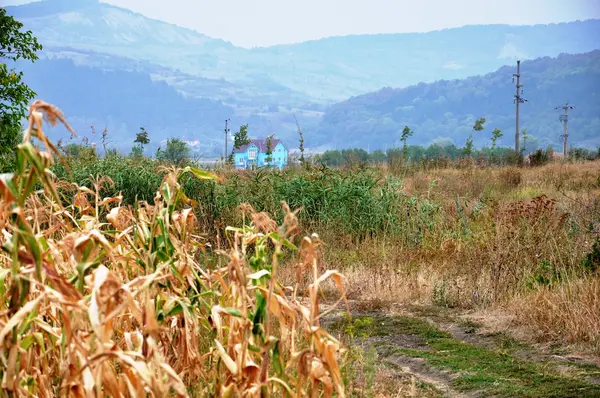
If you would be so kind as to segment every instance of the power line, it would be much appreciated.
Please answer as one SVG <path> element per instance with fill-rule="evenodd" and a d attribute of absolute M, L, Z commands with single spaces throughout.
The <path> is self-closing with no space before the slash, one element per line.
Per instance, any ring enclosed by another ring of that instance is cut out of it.
<path fill-rule="evenodd" d="M 520 70 L 520 59 L 517 62 L 517 73 L 513 75 L 513 84 L 516 76 L 516 94 L 514 97 L 514 102 L 516 105 L 516 120 L 515 143 L 515 152 L 518 157 L 520 153 L 519 149 L 520 133 L 520 104 L 528 101 L 522 97 L 523 93 L 523 85 L 520 84 L 520 79 L 521 75 Z"/>
<path fill-rule="evenodd" d="M 565 160 L 567 159 L 568 153 L 568 120 L 569 116 L 568 113 L 569 109 L 573 110 L 574 106 L 569 105 L 566 101 L 564 105 L 555 107 L 555 111 L 560 109 L 564 110 L 564 114 L 559 116 L 559 120 L 563 123 L 564 127 L 564 132 L 562 136 L 563 138 L 563 155 Z"/>

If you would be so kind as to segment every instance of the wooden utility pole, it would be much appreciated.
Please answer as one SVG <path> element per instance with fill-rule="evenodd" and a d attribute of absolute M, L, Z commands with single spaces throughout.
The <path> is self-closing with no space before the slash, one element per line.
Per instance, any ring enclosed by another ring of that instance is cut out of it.
<path fill-rule="evenodd" d="M 563 154 L 565 161 L 568 157 L 568 113 L 569 109 L 574 109 L 574 106 L 569 105 L 567 101 L 564 105 L 556 107 L 555 110 L 559 110 L 560 109 L 564 110 L 564 114 L 559 116 L 559 120 L 563 123 L 564 127 L 563 140 Z"/>
<path fill-rule="evenodd" d="M 519 149 L 520 133 L 520 104 L 528 101 L 522 97 L 523 93 L 523 85 L 520 84 L 520 79 L 521 75 L 520 70 L 520 60 L 517 61 L 517 73 L 513 75 L 513 83 L 516 76 L 516 94 L 514 98 L 514 101 L 516 105 L 516 120 L 515 143 L 515 151 L 517 158 L 520 153 Z"/>
<path fill-rule="evenodd" d="M 229 132 L 228 123 L 230 120 L 231 119 L 226 119 L 225 122 L 225 150 L 224 159 L 227 159 L 228 153 L 228 138 Z"/>

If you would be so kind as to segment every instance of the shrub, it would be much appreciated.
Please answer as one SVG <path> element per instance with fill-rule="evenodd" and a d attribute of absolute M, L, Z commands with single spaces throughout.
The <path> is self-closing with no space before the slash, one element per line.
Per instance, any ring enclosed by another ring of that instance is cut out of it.
<path fill-rule="evenodd" d="M 530 165 L 534 167 L 545 165 L 551 161 L 553 157 L 553 151 L 550 147 L 545 150 L 539 149 L 529 155 Z"/>

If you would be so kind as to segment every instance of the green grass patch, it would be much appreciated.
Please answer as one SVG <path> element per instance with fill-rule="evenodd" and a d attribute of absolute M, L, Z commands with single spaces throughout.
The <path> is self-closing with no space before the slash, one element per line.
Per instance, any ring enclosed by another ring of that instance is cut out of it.
<path fill-rule="evenodd" d="M 600 397 L 600 386 L 587 383 L 582 380 L 563 376 L 554 372 L 550 366 L 521 360 L 500 350 L 491 350 L 455 339 L 448 333 L 421 319 L 405 316 L 397 317 L 357 317 L 340 321 L 339 327 L 356 335 L 375 337 L 381 337 L 405 334 L 418 336 L 423 339 L 427 346 L 425 350 L 377 345 L 385 349 L 386 353 L 426 359 L 432 367 L 451 372 L 455 375 L 452 382 L 452 387 L 460 391 L 475 391 L 484 392 L 486 396 L 517 397 Z M 500 335 L 501 348 L 520 348 L 519 343 Z M 390 345 L 394 343 L 390 338 Z"/>

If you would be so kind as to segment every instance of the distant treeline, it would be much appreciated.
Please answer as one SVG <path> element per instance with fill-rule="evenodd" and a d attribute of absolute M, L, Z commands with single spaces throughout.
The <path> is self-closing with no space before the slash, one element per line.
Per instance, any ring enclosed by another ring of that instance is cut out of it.
<path fill-rule="evenodd" d="M 401 163 L 405 162 L 412 163 L 417 163 L 428 160 L 444 160 L 452 162 L 460 159 L 469 158 L 482 161 L 488 164 L 495 164 L 500 165 L 513 164 L 520 160 L 515 156 L 514 149 L 509 147 L 485 148 L 478 150 L 474 149 L 469 153 L 468 148 L 456 146 L 452 144 L 446 145 L 434 144 L 426 147 L 417 145 L 406 146 L 406 151 L 402 148 L 396 148 L 385 151 L 377 150 L 369 152 L 363 149 L 329 150 L 316 157 L 314 161 L 330 166 L 353 166 L 363 164 Z M 594 160 L 600 158 L 600 148 L 593 150 L 582 148 L 570 148 L 569 155 L 570 160 Z M 532 152 L 528 155 L 532 161 L 547 162 L 552 158 L 554 151 L 551 146 L 544 150 L 540 149 Z M 522 152 L 521 159 L 526 155 Z"/>

